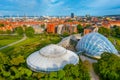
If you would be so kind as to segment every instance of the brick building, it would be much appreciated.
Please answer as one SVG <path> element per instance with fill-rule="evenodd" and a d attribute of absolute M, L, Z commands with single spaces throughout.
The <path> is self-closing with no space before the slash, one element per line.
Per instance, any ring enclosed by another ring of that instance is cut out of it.
<path fill-rule="evenodd" d="M 55 24 L 51 23 L 48 23 L 47 26 L 47 32 L 50 33 L 55 33 Z"/>

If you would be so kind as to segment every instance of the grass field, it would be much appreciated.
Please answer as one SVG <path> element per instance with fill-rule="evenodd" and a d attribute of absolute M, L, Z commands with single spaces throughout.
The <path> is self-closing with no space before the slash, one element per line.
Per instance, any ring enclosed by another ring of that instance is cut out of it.
<path fill-rule="evenodd" d="M 36 35 L 32 38 L 28 38 L 24 41 L 17 44 L 4 49 L 0 51 L 1 52 L 7 54 L 8 56 L 12 56 L 12 57 L 20 55 L 22 55 L 26 58 L 28 55 L 37 50 L 38 50 L 43 47 L 47 45 L 52 43 L 53 44 L 57 43 L 61 40 L 59 36 L 55 35 L 44 35 L 40 34 L 42 35 Z"/>
<path fill-rule="evenodd" d="M 8 36 L 4 35 L 5 36 L 0 35 L 0 47 L 2 47 L 9 44 L 21 39 L 22 37 L 23 36 L 20 37 L 19 35 L 19 37 L 15 35 Z"/>

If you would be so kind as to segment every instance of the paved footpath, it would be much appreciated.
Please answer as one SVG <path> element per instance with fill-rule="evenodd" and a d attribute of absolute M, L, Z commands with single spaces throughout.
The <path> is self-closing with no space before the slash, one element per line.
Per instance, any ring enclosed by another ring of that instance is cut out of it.
<path fill-rule="evenodd" d="M 24 33 L 24 37 L 22 39 L 12 43 L 7 45 L 0 48 L 0 50 L 4 49 L 10 46 L 12 46 L 25 40 L 27 39 L 25 38 L 27 38 L 25 34 Z"/>

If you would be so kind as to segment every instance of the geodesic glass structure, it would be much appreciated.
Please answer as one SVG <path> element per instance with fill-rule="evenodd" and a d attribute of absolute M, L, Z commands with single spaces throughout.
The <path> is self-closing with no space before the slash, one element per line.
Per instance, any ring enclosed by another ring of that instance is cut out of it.
<path fill-rule="evenodd" d="M 83 37 L 78 43 L 76 47 L 77 51 L 83 52 L 88 55 L 91 56 L 96 57 L 94 56 L 98 57 L 96 56 L 100 57 L 100 56 L 103 52 L 107 52 L 111 53 L 118 54 L 118 52 L 115 48 L 113 44 L 104 36 L 98 33 L 94 32 L 90 33 L 84 36 Z"/>
<path fill-rule="evenodd" d="M 44 72 L 57 71 L 61 69 L 63 69 L 66 64 L 74 64 L 74 65 L 78 63 L 79 59 L 79 57 L 73 52 L 69 50 L 66 50 L 66 49 L 62 47 L 57 45 L 52 44 L 50 45 L 49 45 L 45 47 L 40 50 L 33 53 L 29 56 L 28 57 L 26 61 L 27 61 L 27 64 L 30 69 L 37 72 L 41 71 Z"/>

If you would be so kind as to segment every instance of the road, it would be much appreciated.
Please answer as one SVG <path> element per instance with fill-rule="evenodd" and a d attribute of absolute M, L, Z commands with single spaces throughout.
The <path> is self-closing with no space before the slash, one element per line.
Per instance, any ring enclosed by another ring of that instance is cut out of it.
<path fill-rule="evenodd" d="M 90 66 L 90 72 L 91 80 L 99 80 L 99 77 L 94 71 L 92 63 L 96 63 L 97 61 L 98 60 L 94 60 L 82 55 L 80 55 L 80 59 L 83 61 L 88 60 L 89 61 L 91 65 Z"/>
<path fill-rule="evenodd" d="M 24 33 L 24 37 L 22 39 L 12 43 L 7 45 L 0 48 L 0 50 L 4 49 L 10 46 L 12 46 L 25 40 L 27 39 L 25 38 L 27 38 L 25 34 Z"/>

